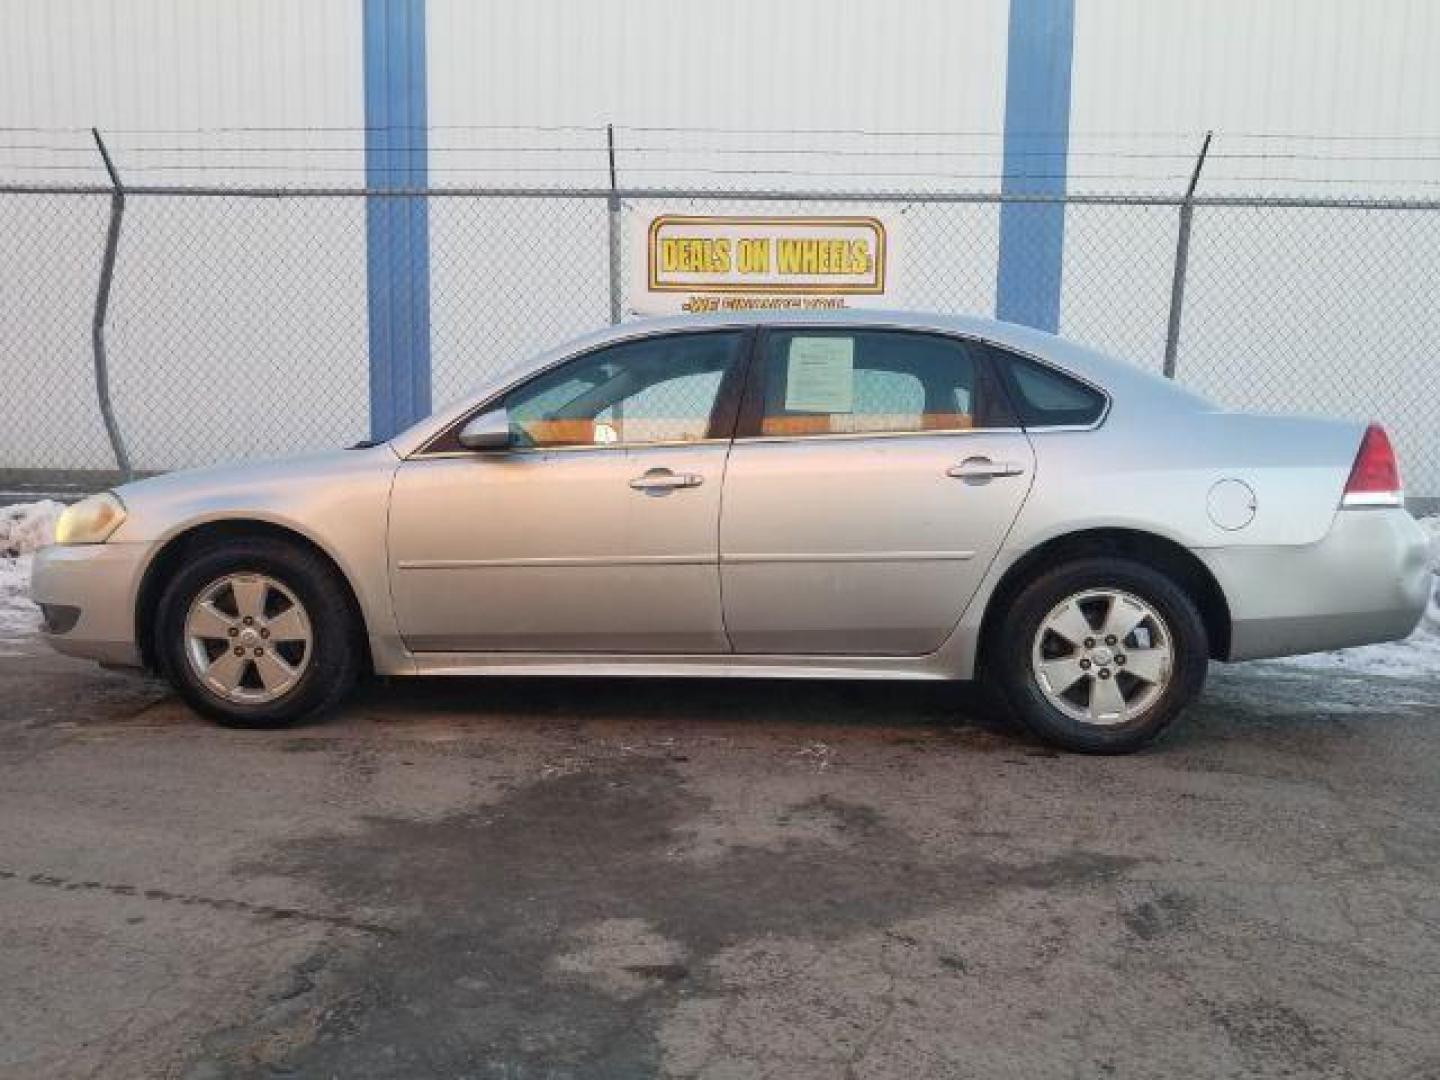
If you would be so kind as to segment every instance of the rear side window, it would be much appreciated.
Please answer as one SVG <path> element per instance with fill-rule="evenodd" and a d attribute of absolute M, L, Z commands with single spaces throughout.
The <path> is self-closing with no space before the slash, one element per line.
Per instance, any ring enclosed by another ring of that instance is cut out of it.
<path fill-rule="evenodd" d="M 983 344 L 919 332 L 859 329 L 810 328 L 775 330 L 766 333 L 758 395 L 742 433 L 786 437 L 846 434 L 882 434 L 940 432 L 1015 425 L 1006 398 L 995 382 Z"/>
<path fill-rule="evenodd" d="M 998 362 L 1003 370 L 1021 422 L 1025 427 L 1089 426 L 1097 422 L 1105 412 L 1106 400 L 1103 394 L 1067 375 L 1023 357 L 1004 353 Z"/>

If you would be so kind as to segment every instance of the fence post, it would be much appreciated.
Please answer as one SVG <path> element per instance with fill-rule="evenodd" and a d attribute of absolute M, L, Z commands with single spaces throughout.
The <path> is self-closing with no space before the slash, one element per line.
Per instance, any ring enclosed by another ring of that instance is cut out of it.
<path fill-rule="evenodd" d="M 101 414 L 122 480 L 127 482 L 133 478 L 133 471 L 111 403 L 105 332 L 111 290 L 125 205 L 125 189 L 98 129 L 92 127 L 92 135 L 112 185 L 109 219 L 92 322 L 92 346 L 97 397 Z"/>
<path fill-rule="evenodd" d="M 617 181 L 616 156 L 613 124 L 607 124 L 607 140 L 609 183 L 608 214 L 609 302 L 611 325 L 618 324 L 621 320 L 620 244 L 621 208 Z"/>
<path fill-rule="evenodd" d="M 1165 347 L 1163 373 L 1166 378 L 1175 379 L 1175 374 L 1188 262 L 1189 243 L 1192 224 L 1195 193 L 1214 131 L 1207 131 L 1198 154 L 1180 210 Z"/>

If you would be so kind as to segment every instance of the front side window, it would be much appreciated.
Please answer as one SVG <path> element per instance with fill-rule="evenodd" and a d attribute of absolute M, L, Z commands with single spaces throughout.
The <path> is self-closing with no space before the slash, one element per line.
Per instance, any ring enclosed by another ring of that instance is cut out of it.
<path fill-rule="evenodd" d="M 798 436 L 848 434 L 942 432 L 1014 425 L 1014 419 L 991 373 L 984 344 L 924 333 L 882 330 L 821 329 L 772 330 L 765 338 L 758 422 L 750 433 L 765 436 Z"/>
<path fill-rule="evenodd" d="M 627 342 L 590 352 L 534 379 L 508 394 L 504 404 L 518 445 L 537 448 L 597 445 L 629 445 L 697 441 L 709 438 L 726 376 L 733 374 L 742 355 L 743 332 L 716 332 L 648 338 Z"/>

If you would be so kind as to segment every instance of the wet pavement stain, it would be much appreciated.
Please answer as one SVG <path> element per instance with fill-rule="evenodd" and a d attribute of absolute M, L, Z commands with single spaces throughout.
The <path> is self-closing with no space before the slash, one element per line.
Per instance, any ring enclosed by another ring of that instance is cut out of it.
<path fill-rule="evenodd" d="M 72 893 L 90 893 L 126 899 L 140 898 L 147 901 L 241 913 L 265 920 L 310 923 L 380 935 L 392 932 L 386 926 L 358 921 L 341 914 L 305 911 L 290 907 L 256 903 L 238 898 L 209 896 L 123 883 L 73 879 L 45 872 L 24 873 L 0 867 L 0 882 L 26 885 Z"/>
<path fill-rule="evenodd" d="M 1151 900 L 1147 900 L 1122 913 L 1122 921 L 1129 931 L 1142 941 L 1150 941 L 1169 934 L 1190 929 L 1194 923 L 1195 903 L 1193 899 L 1179 892 L 1168 891 Z"/>
<path fill-rule="evenodd" d="M 1332 1034 L 1317 1027 L 1303 1015 L 1280 1003 L 1258 999 L 1237 1003 L 1208 1003 L 1207 1012 L 1210 1020 L 1224 1032 L 1254 1074 L 1319 1077 L 1350 1078 L 1355 1075 L 1343 1066 L 1336 1051 Z M 1417 1072 L 1416 1076 L 1431 1075 Z"/>
<path fill-rule="evenodd" d="M 1113 879 L 1134 861 L 1081 851 L 1022 867 L 978 857 L 938 864 L 873 809 L 829 796 L 796 804 L 788 813 L 828 817 L 843 845 L 821 839 L 790 839 L 775 848 L 731 847 L 719 857 L 696 862 L 684 856 L 688 822 L 706 810 L 670 762 L 644 759 L 603 763 L 586 771 L 540 779 L 481 811 L 430 821 L 372 817 L 362 833 L 293 841 L 241 872 L 288 876 L 319 886 L 333 904 L 381 912 L 397 933 L 375 942 L 331 941 L 323 959 L 307 960 L 305 1017 L 284 1020 L 300 1033 L 282 1040 L 283 1056 L 257 1055 L 255 1047 L 274 1043 L 277 1017 L 264 1013 L 212 1037 L 191 1076 L 325 1075 L 632 1078 L 656 1074 L 662 1053 L 656 1032 L 666 1012 L 680 997 L 707 991 L 707 961 L 726 947 L 765 936 L 834 939 L 948 905 L 979 905 L 1010 889 L 1081 887 Z M 639 986 L 620 994 L 555 964 L 574 944 L 575 929 L 607 924 L 637 924 L 681 952 L 677 957 L 617 965 L 616 975 Z"/>

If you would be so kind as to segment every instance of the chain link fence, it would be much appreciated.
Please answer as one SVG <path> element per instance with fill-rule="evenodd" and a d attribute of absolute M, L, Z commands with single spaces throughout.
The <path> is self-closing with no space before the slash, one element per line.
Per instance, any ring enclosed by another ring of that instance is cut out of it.
<path fill-rule="evenodd" d="M 1440 396 L 1432 366 L 1440 350 L 1440 306 L 1432 297 L 1440 253 L 1440 202 L 1210 197 L 1081 195 L 1066 198 L 1060 333 L 1162 372 L 1170 342 L 1176 379 L 1227 406 L 1268 411 L 1315 412 L 1383 421 L 1395 439 L 1411 496 L 1440 499 Z M 351 443 L 369 434 L 366 259 L 366 190 L 150 188 L 127 189 L 102 340 L 115 424 L 135 471 L 152 472 L 220 460 L 266 457 Z M 995 309 L 1001 194 L 480 189 L 384 195 L 429 200 L 432 397 L 437 406 L 530 354 L 605 323 L 627 306 L 623 290 L 634 252 L 622 242 L 612 265 L 613 237 L 627 235 L 632 217 L 660 212 L 838 214 L 873 211 L 878 202 L 903 222 L 904 254 L 898 293 L 914 308 L 990 315 Z M 105 188 L 0 187 L 0 477 L 116 470 L 116 458 L 97 399 L 96 298 L 113 198 Z M 1018 212 L 1053 213 L 1054 203 L 1022 198 Z M 1190 213 L 1188 252 L 1177 261 L 1177 231 Z"/>

